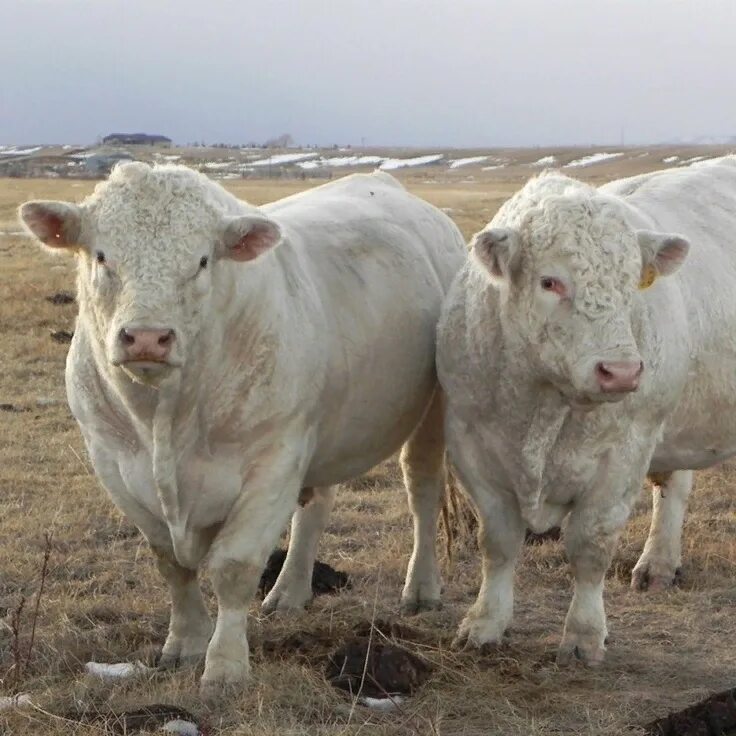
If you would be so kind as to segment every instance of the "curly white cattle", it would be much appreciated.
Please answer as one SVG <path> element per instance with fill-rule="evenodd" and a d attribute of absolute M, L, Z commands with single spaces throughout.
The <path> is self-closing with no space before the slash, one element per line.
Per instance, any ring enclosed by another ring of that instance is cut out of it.
<path fill-rule="evenodd" d="M 499 641 L 512 619 L 514 567 L 526 526 L 540 532 L 568 517 L 565 542 L 576 585 L 558 657 L 563 663 L 574 655 L 592 664 L 602 661 L 606 632 L 602 585 L 613 547 L 648 471 L 658 479 L 651 535 L 634 573 L 634 586 L 668 584 L 680 563 L 680 533 L 693 469 L 707 467 L 736 453 L 736 157 L 727 157 L 705 165 L 622 180 L 597 189 L 553 172 L 532 180 L 500 209 L 493 221 L 473 239 L 473 255 L 454 281 L 439 325 L 438 372 L 448 400 L 446 430 L 449 453 L 481 516 L 480 543 L 483 559 L 483 581 L 478 598 L 459 628 L 459 641 L 475 645 Z"/>
<path fill-rule="evenodd" d="M 267 557 L 293 513 L 290 548 L 282 573 L 264 604 L 267 609 L 302 607 L 311 597 L 311 573 L 319 537 L 334 499 L 330 486 L 365 472 L 404 444 L 402 464 L 415 522 L 415 543 L 402 599 L 412 609 L 436 605 L 440 590 L 434 537 L 443 477 L 442 399 L 436 388 L 435 333 L 442 300 L 466 253 L 460 232 L 442 212 L 411 195 L 388 174 L 355 175 L 258 209 L 242 202 L 205 177 L 184 167 L 131 164 L 121 166 L 80 205 L 57 202 L 28 202 L 19 211 L 25 226 L 51 250 L 77 253 L 79 317 L 67 363 L 66 378 L 70 405 L 83 433 L 95 471 L 116 504 L 145 533 L 172 592 L 171 621 L 161 661 L 166 665 L 207 655 L 202 687 L 239 683 L 249 671 L 245 615 Z M 207 555 L 219 608 L 214 632 L 197 583 L 197 569 Z M 313 501 L 298 509 L 299 496 Z"/>

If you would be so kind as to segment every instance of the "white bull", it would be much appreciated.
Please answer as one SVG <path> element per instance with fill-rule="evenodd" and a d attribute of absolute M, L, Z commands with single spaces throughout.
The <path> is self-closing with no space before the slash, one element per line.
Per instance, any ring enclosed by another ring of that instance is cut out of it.
<path fill-rule="evenodd" d="M 402 598 L 409 609 L 435 606 L 441 593 L 434 539 L 444 471 L 441 395 L 436 389 L 435 332 L 444 294 L 466 254 L 462 236 L 446 215 L 410 194 L 389 174 L 355 175 L 257 209 L 235 198 L 214 182 L 184 167 L 133 164 L 120 166 L 84 203 L 28 202 L 19 211 L 25 226 L 49 248 L 77 254 L 79 316 L 65 371 L 69 403 L 80 426 L 97 475 L 118 507 L 140 528 L 152 546 L 172 597 L 171 621 L 161 660 L 166 665 L 207 655 L 202 687 L 238 683 L 249 673 L 246 612 L 267 557 L 293 513 L 290 549 L 283 571 L 265 603 L 267 609 L 302 607 L 311 596 L 311 573 L 318 540 L 333 503 L 332 485 L 359 475 L 404 446 L 401 461 L 415 523 L 415 542 Z M 196 572 L 206 555 L 219 608 L 214 633 L 201 595 Z M 298 499 L 312 501 L 298 509 Z"/>
<path fill-rule="evenodd" d="M 526 525 L 539 532 L 568 517 L 564 540 L 576 583 L 559 653 L 561 663 L 575 656 L 594 664 L 603 659 L 606 625 L 603 601 L 604 576 L 618 535 L 648 471 L 659 475 L 650 537 L 634 572 L 634 586 L 669 584 L 680 562 L 680 534 L 693 472 L 736 454 L 736 158 L 728 157 L 705 165 L 622 180 L 597 189 L 556 173 L 534 179 L 502 207 L 488 227 L 475 236 L 472 257 L 454 281 L 439 327 L 438 372 L 448 400 L 446 435 L 450 457 L 479 510 L 483 581 L 478 599 L 460 626 L 459 641 L 478 646 L 500 640 L 512 617 L 514 568 Z"/>

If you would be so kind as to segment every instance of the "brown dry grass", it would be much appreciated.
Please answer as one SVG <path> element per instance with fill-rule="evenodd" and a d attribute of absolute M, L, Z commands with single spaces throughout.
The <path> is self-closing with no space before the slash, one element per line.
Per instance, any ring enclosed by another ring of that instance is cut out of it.
<path fill-rule="evenodd" d="M 22 594 L 30 599 L 37 587 L 45 532 L 54 532 L 53 548 L 33 659 L 20 685 L 45 712 L 62 713 L 78 698 L 97 707 L 136 707 L 153 702 L 171 702 L 205 715 L 215 734 L 494 734 L 534 736 L 545 734 L 617 734 L 720 689 L 736 686 L 734 623 L 736 608 L 736 473 L 727 466 L 699 474 L 685 530 L 685 579 L 680 590 L 640 595 L 628 590 L 629 573 L 643 545 L 649 520 L 649 503 L 644 493 L 626 530 L 608 578 L 607 601 L 611 638 L 607 662 L 600 670 L 556 669 L 553 656 L 572 589 L 560 542 L 526 548 L 519 568 L 517 610 L 510 643 L 491 657 L 449 650 L 453 630 L 477 591 L 478 569 L 473 539 L 460 540 L 446 584 L 443 610 L 402 622 L 412 627 L 407 645 L 425 655 L 436 667 L 432 678 L 417 696 L 388 716 L 356 706 L 323 680 L 324 655 L 358 624 L 375 618 L 399 621 L 398 598 L 410 549 L 410 523 L 394 460 L 389 461 L 366 477 L 343 488 L 319 556 L 353 576 L 354 589 L 334 597 L 321 597 L 302 615 L 261 619 L 254 603 L 251 630 L 255 678 L 245 693 L 211 710 L 196 697 L 196 673 L 187 670 L 109 687 L 87 680 L 82 671 L 85 660 L 118 661 L 150 656 L 164 639 L 168 611 L 166 592 L 142 538 L 115 510 L 94 479 L 63 395 L 64 346 L 50 340 L 49 330 L 72 327 L 76 306 L 53 306 L 43 298 L 61 289 L 73 289 L 73 263 L 45 255 L 20 236 L 0 235 L 0 336 L 0 403 L 10 402 L 24 411 L 0 413 L 0 614 L 8 619 Z M 452 178 L 439 182 L 415 171 L 403 177 L 413 191 L 449 211 L 467 235 L 482 226 L 529 172 L 482 172 L 478 167 L 472 180 Z M 92 187 L 91 182 L 0 180 L 0 233 L 17 230 L 13 213 L 18 203 L 30 197 L 81 199 Z M 0 734 L 95 734 L 99 729 L 71 724 L 36 710 L 0 715 Z M 250 181 L 227 184 L 239 195 L 259 204 L 309 186 L 310 182 Z M 0 627 L 0 673 L 11 665 L 9 630 Z M 625 174 L 613 164 L 586 175 L 598 180 Z M 641 158 L 641 170 L 656 168 L 656 161 Z M 26 618 L 25 643 L 31 630 Z"/>

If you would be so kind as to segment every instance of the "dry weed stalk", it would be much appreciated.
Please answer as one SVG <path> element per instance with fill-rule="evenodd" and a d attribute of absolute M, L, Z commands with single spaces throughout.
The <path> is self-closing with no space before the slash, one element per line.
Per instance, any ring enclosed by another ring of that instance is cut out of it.
<path fill-rule="evenodd" d="M 24 659 L 22 654 L 21 635 L 23 627 L 23 615 L 25 610 L 26 598 L 22 594 L 18 605 L 13 611 L 10 624 L 12 637 L 11 646 L 13 661 L 10 680 L 12 693 L 18 692 L 23 674 L 29 667 L 35 642 L 37 624 L 40 611 L 40 605 L 48 573 L 48 568 L 52 545 L 52 534 L 47 532 L 44 535 L 44 547 L 43 560 L 40 573 L 40 580 L 31 617 L 31 632 L 28 646 Z"/>

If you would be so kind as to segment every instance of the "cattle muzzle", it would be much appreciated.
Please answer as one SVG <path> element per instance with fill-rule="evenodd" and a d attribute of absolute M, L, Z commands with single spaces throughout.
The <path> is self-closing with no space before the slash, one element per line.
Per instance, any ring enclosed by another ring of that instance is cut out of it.
<path fill-rule="evenodd" d="M 122 363 L 134 363 L 138 362 L 153 363 L 167 363 L 176 338 L 174 329 L 168 328 L 130 328 L 122 327 L 117 335 L 122 354 Z"/>
<path fill-rule="evenodd" d="M 600 391 L 607 394 L 621 394 L 633 392 L 638 389 L 644 366 L 642 361 L 598 361 L 595 366 L 595 377 Z"/>

